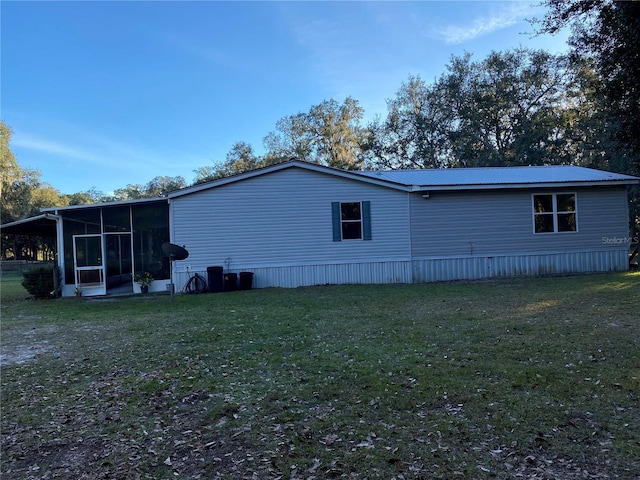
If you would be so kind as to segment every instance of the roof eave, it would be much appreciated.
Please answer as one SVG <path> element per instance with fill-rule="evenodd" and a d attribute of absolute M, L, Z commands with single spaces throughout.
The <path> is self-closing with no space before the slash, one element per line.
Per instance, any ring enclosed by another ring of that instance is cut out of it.
<path fill-rule="evenodd" d="M 387 180 L 377 179 L 354 172 L 321 165 L 299 160 L 292 160 L 260 168 L 228 177 L 215 180 L 198 185 L 182 189 L 169 194 L 167 198 L 171 199 L 187 195 L 233 183 L 290 168 L 299 168 L 344 178 L 404 191 L 411 191 L 411 186 Z"/>
<path fill-rule="evenodd" d="M 513 189 L 566 188 L 578 187 L 611 186 L 633 185 L 640 183 L 640 180 L 623 180 L 590 181 L 554 182 L 528 183 L 481 184 L 462 184 L 440 185 L 426 185 L 412 186 L 411 192 L 434 191 L 479 190 Z"/>
<path fill-rule="evenodd" d="M 57 222 L 57 218 L 55 215 L 45 214 L 41 214 L 36 216 L 23 219 L 8 223 L 0 226 L 0 231 L 5 234 L 12 234 L 32 236 L 55 236 Z"/>
<path fill-rule="evenodd" d="M 154 202 L 164 201 L 168 201 L 168 197 L 154 197 L 150 198 L 146 198 L 130 200 L 115 201 L 111 202 L 106 202 L 91 204 L 86 204 L 66 206 L 58 207 L 49 207 L 41 209 L 42 212 L 53 212 L 89 208 L 111 206 L 129 205 L 136 204 Z"/>

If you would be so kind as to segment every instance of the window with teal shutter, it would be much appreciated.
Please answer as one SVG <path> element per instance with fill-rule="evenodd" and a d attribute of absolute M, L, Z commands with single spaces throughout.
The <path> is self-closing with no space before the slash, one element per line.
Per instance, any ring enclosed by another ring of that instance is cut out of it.
<path fill-rule="evenodd" d="M 333 241 L 337 242 L 344 240 L 371 240 L 371 222 L 370 201 L 364 201 L 362 202 L 332 202 Z"/>
<path fill-rule="evenodd" d="M 363 240 L 368 241 L 372 240 L 371 227 L 371 220 L 370 201 L 362 201 L 362 222 Z"/>
<path fill-rule="evenodd" d="M 342 240 L 341 229 L 340 206 L 340 202 L 332 202 L 332 210 L 333 232 L 333 241 L 338 242 Z"/>

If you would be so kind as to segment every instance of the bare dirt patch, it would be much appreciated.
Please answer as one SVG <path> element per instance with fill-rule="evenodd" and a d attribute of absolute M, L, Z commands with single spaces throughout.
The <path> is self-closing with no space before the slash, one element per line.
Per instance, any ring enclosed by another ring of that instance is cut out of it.
<path fill-rule="evenodd" d="M 50 352 L 53 348 L 47 340 L 38 343 L 18 345 L 7 347 L 3 346 L 2 353 L 0 353 L 0 366 L 3 366 L 15 364 L 23 364 L 33 360 L 40 355 Z"/>
<path fill-rule="evenodd" d="M 13 329 L 9 331 L 3 330 L 1 342 L 2 347 L 0 353 L 0 366 L 17 365 L 27 363 L 44 354 L 51 354 L 59 356 L 56 352 L 59 348 L 54 343 L 55 336 L 57 329 L 54 327 L 46 326 L 44 327 L 29 327 L 25 329 Z M 30 317 L 37 322 L 40 317 Z M 28 318 L 23 316 L 24 319 Z"/>

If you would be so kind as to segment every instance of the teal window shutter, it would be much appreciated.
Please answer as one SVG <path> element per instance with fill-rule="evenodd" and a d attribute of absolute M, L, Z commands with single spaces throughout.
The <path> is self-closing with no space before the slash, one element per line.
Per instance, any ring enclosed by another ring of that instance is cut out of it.
<path fill-rule="evenodd" d="M 371 223 L 371 214 L 370 201 L 363 201 L 362 204 L 363 238 L 363 240 L 372 240 Z"/>
<path fill-rule="evenodd" d="M 341 227 L 341 215 L 340 202 L 332 202 L 332 214 L 333 236 L 333 241 L 338 242 L 342 240 Z"/>

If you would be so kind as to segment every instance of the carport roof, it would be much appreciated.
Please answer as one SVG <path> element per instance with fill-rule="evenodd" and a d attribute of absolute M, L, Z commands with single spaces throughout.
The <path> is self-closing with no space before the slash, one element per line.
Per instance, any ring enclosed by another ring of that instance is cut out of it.
<path fill-rule="evenodd" d="M 11 234 L 31 236 L 52 237 L 56 237 L 56 220 L 47 214 L 43 214 L 37 216 L 24 219 L 2 225 L 0 229 L 3 234 Z"/>

